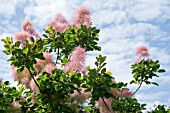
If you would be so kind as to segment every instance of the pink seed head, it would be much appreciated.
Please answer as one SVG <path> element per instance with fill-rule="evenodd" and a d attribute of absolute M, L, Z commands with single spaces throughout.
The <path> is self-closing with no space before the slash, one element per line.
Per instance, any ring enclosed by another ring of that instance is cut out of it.
<path fill-rule="evenodd" d="M 145 46 L 139 46 L 136 51 L 137 56 L 138 55 L 141 55 L 143 57 L 149 57 L 148 48 Z"/>
<path fill-rule="evenodd" d="M 54 20 L 58 23 L 67 23 L 67 21 L 64 16 L 60 13 L 58 13 L 55 18 Z"/>
<path fill-rule="evenodd" d="M 54 63 L 50 63 L 48 64 L 44 67 L 44 71 L 45 69 L 47 73 L 52 74 L 52 71 L 58 68 L 56 66 Z"/>
<path fill-rule="evenodd" d="M 133 93 L 128 90 L 130 89 L 127 88 L 125 88 L 121 90 L 118 95 L 119 95 L 120 98 L 127 97 L 132 97 L 133 95 Z"/>
<path fill-rule="evenodd" d="M 85 67 L 85 59 L 86 53 L 85 49 L 80 47 L 81 46 L 76 47 L 75 49 L 71 54 L 71 56 L 69 62 L 65 65 L 64 69 L 67 73 L 69 71 L 74 71 L 81 72 L 81 69 L 82 71 Z"/>
<path fill-rule="evenodd" d="M 76 13 L 79 15 L 86 16 L 90 15 L 90 9 L 89 11 L 86 7 L 82 6 L 79 8 L 78 8 Z"/>
<path fill-rule="evenodd" d="M 24 31 L 29 33 L 33 35 L 35 31 L 34 32 L 34 28 L 31 22 L 27 20 L 28 21 L 24 21 L 21 26 Z"/>
<path fill-rule="evenodd" d="M 16 101 L 14 101 L 11 103 L 13 108 L 16 109 L 22 108 L 21 107 L 22 105 Z"/>
<path fill-rule="evenodd" d="M 92 26 L 91 25 L 90 12 L 87 8 L 83 7 L 80 7 L 77 11 L 75 17 L 74 15 L 72 19 L 73 23 L 72 24 L 77 26 L 78 28 L 82 25 L 86 25 L 88 27 Z"/>
<path fill-rule="evenodd" d="M 22 43 L 23 45 L 25 43 L 25 39 L 29 39 L 31 36 L 29 33 L 25 32 L 19 32 L 17 33 L 16 33 L 14 37 L 16 41 L 18 41 Z"/>
<path fill-rule="evenodd" d="M 102 98 L 99 98 L 99 100 L 95 102 L 95 107 L 100 109 L 99 109 L 101 113 L 114 113 L 113 109 L 113 110 L 111 105 L 114 100 L 113 98 L 103 98 L 103 99 Z M 104 101 L 106 102 L 104 103 Z M 103 101 L 103 100 L 105 100 Z M 106 103 L 106 105 L 105 104 Z M 106 106 L 107 105 L 107 107 Z M 107 108 L 107 107 L 109 107 Z M 108 109 L 109 108 L 109 109 Z"/>
<path fill-rule="evenodd" d="M 37 91 L 38 89 L 38 87 L 32 78 L 29 84 L 30 88 L 34 91 Z M 35 80 L 39 77 L 37 76 L 33 78 L 35 78 Z"/>
<path fill-rule="evenodd" d="M 12 77 L 14 80 L 18 79 L 19 75 L 20 76 L 17 72 L 17 68 L 14 67 L 14 65 L 12 65 Z"/>

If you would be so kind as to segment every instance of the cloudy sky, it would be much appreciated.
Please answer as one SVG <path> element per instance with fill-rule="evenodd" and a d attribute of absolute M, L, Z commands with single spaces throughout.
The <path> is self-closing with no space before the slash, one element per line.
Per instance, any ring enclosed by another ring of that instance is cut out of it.
<path fill-rule="evenodd" d="M 170 48 L 170 5 L 170 0 L 84 0 L 82 3 L 82 0 L 0 0 L 0 39 L 4 38 L 7 36 L 14 36 L 15 33 L 21 31 L 20 24 L 25 20 L 31 20 L 37 32 L 41 33 L 44 31 L 41 29 L 46 27 L 46 23 L 54 18 L 57 13 L 62 13 L 66 17 L 68 21 L 71 21 L 72 16 L 75 14 L 75 10 L 81 6 L 85 6 L 91 10 L 91 18 L 94 26 L 95 26 L 101 30 L 99 40 L 100 38 L 99 44 L 102 48 L 102 52 L 92 52 L 88 53 L 87 60 L 87 64 L 94 65 L 90 63 L 94 61 L 95 57 L 99 54 L 102 54 L 107 56 L 108 69 L 112 72 L 117 81 L 129 82 L 132 77 L 130 68 L 136 58 L 135 53 L 136 48 L 141 45 L 146 45 L 149 49 L 150 54 L 152 59 L 159 59 L 162 66 L 162 68 L 166 69 L 166 73 L 160 74 L 160 78 L 154 80 L 160 84 L 160 87 L 152 86 L 148 86 L 144 85 L 141 89 L 135 96 L 142 102 L 148 103 L 149 107 L 155 104 L 161 103 L 163 104 L 170 105 Z M 6 62 L 7 56 L 3 52 L 3 46 L 1 41 L 0 44 L 0 77 L 6 80 L 11 80 L 11 71 L 10 64 Z M 134 91 L 136 87 L 134 86 L 130 86 L 130 90 Z"/>

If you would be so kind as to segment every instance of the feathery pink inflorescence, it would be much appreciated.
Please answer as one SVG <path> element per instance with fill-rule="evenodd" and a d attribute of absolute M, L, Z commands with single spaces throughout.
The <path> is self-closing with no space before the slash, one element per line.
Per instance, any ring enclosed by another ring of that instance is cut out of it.
<path fill-rule="evenodd" d="M 76 48 L 71 54 L 71 56 L 69 62 L 65 65 L 64 69 L 66 72 L 71 71 L 81 72 L 85 67 L 85 59 L 86 53 L 85 49 L 80 47 L 79 45 L 77 48 L 76 46 Z"/>
<path fill-rule="evenodd" d="M 52 57 L 51 53 L 47 52 L 43 52 L 43 56 L 45 57 L 45 62 L 48 63 L 52 62 Z"/>
<path fill-rule="evenodd" d="M 24 76 L 20 78 L 21 83 L 23 83 L 24 84 L 26 88 L 30 88 L 29 87 L 30 78 L 29 78 L 25 76 Z"/>
<path fill-rule="evenodd" d="M 116 100 L 112 98 L 105 98 L 101 99 L 103 98 L 99 98 L 99 100 L 95 102 L 95 107 L 99 109 L 100 111 L 100 113 L 114 113 L 113 108 L 112 110 L 111 104 Z M 104 104 L 103 99 L 105 102 Z M 107 107 L 105 106 L 107 105 Z M 106 102 L 106 105 L 105 104 Z"/>
<path fill-rule="evenodd" d="M 31 76 L 30 72 L 29 71 L 25 66 L 24 69 L 22 73 L 23 76 L 30 78 Z"/>
<path fill-rule="evenodd" d="M 33 77 L 31 80 L 29 84 L 30 88 L 34 91 L 37 91 L 38 89 L 38 87 L 34 81 L 34 79 L 36 80 L 38 77 L 37 75 L 36 78 L 35 76 L 33 80 Z"/>
<path fill-rule="evenodd" d="M 88 74 L 88 70 L 86 66 L 82 71 L 81 71 L 83 75 L 87 75 Z"/>
<path fill-rule="evenodd" d="M 55 18 L 55 19 L 48 23 L 47 24 L 48 28 L 49 27 L 53 26 L 56 32 L 61 32 L 61 33 L 65 31 L 70 25 L 69 24 L 65 18 L 62 14 L 58 13 Z"/>
<path fill-rule="evenodd" d="M 75 100 L 79 103 L 83 103 L 85 100 L 89 98 L 90 94 L 90 92 L 85 92 L 86 89 L 85 88 L 81 88 L 80 94 L 78 91 L 74 90 L 74 93 L 70 95 L 71 98 Z"/>
<path fill-rule="evenodd" d="M 13 108 L 16 109 L 22 108 L 21 107 L 22 105 L 16 101 L 15 100 L 11 103 Z"/>
<path fill-rule="evenodd" d="M 46 65 L 43 70 L 46 70 L 47 73 L 52 74 L 52 71 L 58 68 L 56 66 L 54 63 L 50 63 Z"/>
<path fill-rule="evenodd" d="M 31 22 L 27 20 L 28 21 L 24 21 L 21 26 L 23 30 L 24 31 L 28 33 L 33 36 L 34 36 L 39 39 L 40 38 L 42 37 L 37 33 L 36 32 L 34 29 L 34 28 Z"/>
<path fill-rule="evenodd" d="M 52 63 L 52 55 L 48 52 L 43 52 L 43 56 L 45 57 L 45 60 L 37 59 L 36 57 L 36 61 L 37 63 L 33 65 L 33 66 L 37 73 L 41 72 L 43 70 L 44 66 L 50 63 Z"/>
<path fill-rule="evenodd" d="M 139 57 L 133 62 L 136 64 L 140 62 L 141 61 L 141 57 Z"/>
<path fill-rule="evenodd" d="M 145 46 L 139 46 L 137 49 L 136 54 L 141 56 L 144 57 L 149 57 L 149 55 L 148 48 Z"/>
<path fill-rule="evenodd" d="M 85 7 L 80 7 L 77 11 L 75 16 L 73 16 L 72 21 L 73 21 L 73 25 L 76 25 L 78 28 L 82 25 L 86 25 L 87 27 L 91 27 L 90 11 Z"/>
<path fill-rule="evenodd" d="M 62 23 L 67 23 L 67 21 L 64 16 L 60 13 L 58 13 L 55 18 L 54 20 L 57 22 Z"/>
<path fill-rule="evenodd" d="M 12 65 L 12 74 L 13 72 L 12 77 L 15 79 L 19 79 L 23 77 L 25 77 L 30 78 L 31 76 L 27 68 L 25 66 L 23 72 L 22 71 L 21 75 L 17 73 L 17 68 L 13 66 L 15 65 Z"/>
<path fill-rule="evenodd" d="M 37 93 L 38 92 L 34 91 L 32 93 L 32 102 L 34 105 L 37 101 L 36 97 L 35 97 Z"/>
<path fill-rule="evenodd" d="M 134 61 L 134 63 L 138 63 L 143 59 L 148 58 L 146 59 L 150 59 L 149 56 L 148 48 L 145 46 L 139 46 L 136 51 L 136 55 L 139 57 Z"/>
<path fill-rule="evenodd" d="M 12 76 L 14 80 L 18 80 L 22 83 L 28 88 L 29 86 L 29 84 L 31 76 L 29 71 L 25 66 L 24 69 L 21 74 L 18 74 L 17 72 L 17 68 L 13 66 L 15 65 L 12 65 Z"/>
<path fill-rule="evenodd" d="M 128 88 L 126 88 L 122 89 L 122 90 L 118 92 L 118 96 L 121 98 L 128 97 L 132 97 L 134 94 L 131 92 L 130 92 Z"/>
<path fill-rule="evenodd" d="M 17 72 L 17 67 L 16 69 L 14 65 L 12 65 L 12 77 L 14 80 L 18 79 L 19 75 L 20 76 Z"/>
<path fill-rule="evenodd" d="M 21 26 L 24 31 L 29 33 L 33 35 L 35 32 L 34 28 L 31 22 L 29 21 L 24 21 Z"/>
<path fill-rule="evenodd" d="M 16 41 L 18 41 L 22 43 L 23 45 L 25 41 L 25 39 L 29 39 L 31 36 L 29 33 L 25 32 L 20 32 L 16 33 L 14 37 Z"/>

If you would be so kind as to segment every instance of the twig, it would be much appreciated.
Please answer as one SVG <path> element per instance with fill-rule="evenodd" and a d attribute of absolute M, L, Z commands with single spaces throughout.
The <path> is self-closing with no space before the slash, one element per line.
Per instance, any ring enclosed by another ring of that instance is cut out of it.
<path fill-rule="evenodd" d="M 35 79 L 33 75 L 29 69 L 28 70 L 35 83 L 39 89 L 42 94 L 43 92 L 38 84 Z"/>
<path fill-rule="evenodd" d="M 104 99 L 102 98 L 104 97 L 101 97 L 105 105 L 110 112 L 111 112 Z"/>
<path fill-rule="evenodd" d="M 138 87 L 134 93 L 132 94 L 134 94 L 139 90 L 142 85 L 143 81 L 141 81 Z"/>
<path fill-rule="evenodd" d="M 51 112 L 54 113 L 55 112 L 54 109 L 52 102 L 52 100 L 50 94 L 47 92 L 42 91 L 40 87 L 36 81 L 33 75 L 29 69 L 28 69 L 30 74 L 34 81 L 37 86 L 42 94 L 45 94 L 46 92 L 47 97 L 48 97 L 51 108 Z"/>

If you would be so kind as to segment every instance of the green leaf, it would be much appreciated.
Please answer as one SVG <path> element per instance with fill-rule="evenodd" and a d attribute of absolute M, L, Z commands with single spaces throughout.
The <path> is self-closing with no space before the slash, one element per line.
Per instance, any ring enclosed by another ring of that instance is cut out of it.
<path fill-rule="evenodd" d="M 27 55 L 29 49 L 27 48 L 26 47 L 23 51 L 23 53 Z"/>
<path fill-rule="evenodd" d="M 135 80 L 131 80 L 133 81 L 130 81 L 130 85 L 131 84 L 135 83 Z"/>
<path fill-rule="evenodd" d="M 85 105 L 84 110 L 91 111 L 92 107 L 91 109 L 91 106 L 86 106 Z"/>
<path fill-rule="evenodd" d="M 98 62 L 96 60 L 95 64 L 98 68 Z"/>
<path fill-rule="evenodd" d="M 4 83 L 5 85 L 9 85 L 9 81 L 5 81 Z"/>
<path fill-rule="evenodd" d="M 10 55 L 10 50 L 5 50 L 3 51 L 6 55 Z"/>
<path fill-rule="evenodd" d="M 35 71 L 33 67 L 28 68 L 30 69 L 31 73 L 34 73 Z"/>
<path fill-rule="evenodd" d="M 4 39 L 1 39 L 2 42 L 6 43 L 8 42 Z"/>
<path fill-rule="evenodd" d="M 38 53 L 40 54 L 36 54 L 35 58 L 38 58 L 42 60 L 45 60 L 45 56 L 44 58 L 43 53 Z"/>
<path fill-rule="evenodd" d="M 68 76 L 73 76 L 75 73 L 72 71 L 71 70 L 68 74 L 70 75 Z"/>
<path fill-rule="evenodd" d="M 17 69 L 17 73 L 20 74 L 22 74 L 23 69 L 24 71 L 24 66 L 20 67 L 22 68 Z"/>
<path fill-rule="evenodd" d="M 158 72 L 161 73 L 165 72 L 165 70 L 163 69 L 159 69 Z"/>
<path fill-rule="evenodd" d="M 150 82 L 153 84 L 157 86 L 159 86 L 159 84 L 155 82 Z"/>
<path fill-rule="evenodd" d="M 149 81 L 143 81 L 147 84 L 151 84 L 151 82 Z"/>
<path fill-rule="evenodd" d="M 16 42 L 15 45 L 15 47 L 19 47 L 20 46 L 20 42 Z"/>
<path fill-rule="evenodd" d="M 63 62 L 64 64 L 68 62 L 68 60 L 69 59 L 65 58 L 62 60 L 62 64 Z"/>
<path fill-rule="evenodd" d="M 106 68 L 103 68 L 101 71 L 101 73 L 105 73 L 106 72 Z"/>

